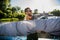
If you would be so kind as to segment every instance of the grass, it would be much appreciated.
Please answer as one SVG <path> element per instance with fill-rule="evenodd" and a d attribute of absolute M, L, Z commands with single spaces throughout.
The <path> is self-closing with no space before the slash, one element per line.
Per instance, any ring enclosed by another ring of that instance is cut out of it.
<path fill-rule="evenodd" d="M 20 20 L 17 18 L 2 18 L 1 20 L 0 18 L 0 22 L 13 22 L 14 21 L 15 22 Z"/>

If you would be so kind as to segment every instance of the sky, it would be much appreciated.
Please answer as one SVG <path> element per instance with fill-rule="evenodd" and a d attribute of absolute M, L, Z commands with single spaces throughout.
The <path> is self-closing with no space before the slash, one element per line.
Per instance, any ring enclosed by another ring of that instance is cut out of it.
<path fill-rule="evenodd" d="M 20 8 L 24 10 L 26 7 L 30 7 L 32 10 L 37 9 L 38 9 L 38 12 L 44 12 L 42 11 L 49 12 L 55 9 L 59 9 L 60 11 L 60 0 L 11 0 L 11 6 L 17 6 L 22 7 Z"/>

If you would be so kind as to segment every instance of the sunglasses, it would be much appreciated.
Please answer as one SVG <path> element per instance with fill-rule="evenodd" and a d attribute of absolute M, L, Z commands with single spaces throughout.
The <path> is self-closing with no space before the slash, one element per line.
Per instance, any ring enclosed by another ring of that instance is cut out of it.
<path fill-rule="evenodd" d="M 32 12 L 32 10 L 27 10 L 24 12 Z"/>
<path fill-rule="evenodd" d="M 33 16 L 29 14 L 27 14 L 30 16 Z"/>

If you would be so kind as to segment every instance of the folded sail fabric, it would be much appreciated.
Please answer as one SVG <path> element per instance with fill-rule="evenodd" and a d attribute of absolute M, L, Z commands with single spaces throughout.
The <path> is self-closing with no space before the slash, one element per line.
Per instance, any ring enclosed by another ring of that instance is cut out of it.
<path fill-rule="evenodd" d="M 27 21 L 23 21 L 15 22 L 1 23 L 0 24 L 0 35 L 13 36 L 18 36 L 16 35 L 24 36 L 28 35 L 37 31 L 44 31 L 54 35 L 60 35 L 60 18 L 53 18 L 49 19 L 39 19 Z"/>
<path fill-rule="evenodd" d="M 60 18 L 55 18 L 57 19 L 48 19 L 46 23 L 47 26 L 45 31 L 50 33 L 54 35 L 60 35 Z"/>
<path fill-rule="evenodd" d="M 9 23 L 4 24 L 3 22 L 3 26 L 1 23 L 0 26 L 0 35 L 12 36 L 13 36 L 17 35 L 16 24 L 15 22 L 9 22 L 11 23 Z"/>

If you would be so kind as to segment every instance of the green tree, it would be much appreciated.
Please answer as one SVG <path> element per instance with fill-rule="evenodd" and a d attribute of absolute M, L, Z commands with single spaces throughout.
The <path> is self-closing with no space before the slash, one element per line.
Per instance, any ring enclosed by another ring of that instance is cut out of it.
<path fill-rule="evenodd" d="M 34 14 L 37 14 L 38 13 L 38 9 L 35 9 L 34 12 Z"/>
<path fill-rule="evenodd" d="M 21 8 L 17 6 L 15 7 L 16 9 L 16 11 L 19 15 L 20 11 Z"/>
<path fill-rule="evenodd" d="M 10 3 L 11 0 L 0 0 L 0 17 L 4 18 L 8 16 L 6 15 L 11 11 L 6 9 L 9 7 Z M 2 12 L 1 13 L 1 11 L 2 11 Z"/>
<path fill-rule="evenodd" d="M 8 13 L 7 16 L 7 18 L 12 18 L 13 14 L 12 16 L 12 13 Z"/>
<path fill-rule="evenodd" d="M 17 16 L 19 13 L 20 7 L 16 6 L 17 7 L 12 7 L 12 14 L 13 16 L 11 17 L 17 17 Z"/>
<path fill-rule="evenodd" d="M 0 9 L 0 19 L 4 16 L 2 11 Z"/>
<path fill-rule="evenodd" d="M 0 9 L 0 20 L 2 18 L 6 18 L 7 16 L 7 14 L 2 12 Z"/>
<path fill-rule="evenodd" d="M 51 12 L 54 16 L 60 16 L 60 10 L 56 10 L 56 9 Z"/>
<path fill-rule="evenodd" d="M 12 7 L 12 15 L 16 10 L 16 8 L 14 7 Z"/>
<path fill-rule="evenodd" d="M 0 10 L 5 10 L 10 4 L 10 0 L 0 0 Z"/>
<path fill-rule="evenodd" d="M 22 11 L 21 9 L 21 13 L 24 13 L 23 9 Z"/>
<path fill-rule="evenodd" d="M 20 7 L 16 6 L 16 9 L 17 11 L 21 9 Z"/>
<path fill-rule="evenodd" d="M 20 9 L 20 7 L 16 6 L 17 7 L 12 7 L 12 15 L 14 12 L 18 12 Z"/>
<path fill-rule="evenodd" d="M 16 11 L 13 15 L 14 18 L 17 18 L 18 14 L 19 15 Z"/>
<path fill-rule="evenodd" d="M 20 20 L 19 21 L 24 19 L 25 15 L 24 14 L 20 14 L 16 17 Z"/>

